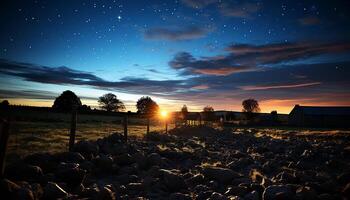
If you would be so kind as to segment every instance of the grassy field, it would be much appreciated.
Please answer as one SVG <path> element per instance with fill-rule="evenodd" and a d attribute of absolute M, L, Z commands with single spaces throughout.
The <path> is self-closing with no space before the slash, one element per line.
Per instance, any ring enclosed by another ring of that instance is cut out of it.
<path fill-rule="evenodd" d="M 33 122 L 17 121 L 11 123 L 10 135 L 8 145 L 8 156 L 22 156 L 38 152 L 59 152 L 68 150 L 68 146 L 70 126 L 69 122 Z M 108 121 L 106 122 L 93 122 L 77 123 L 76 142 L 80 140 L 95 140 L 107 136 L 112 133 L 118 132 L 123 133 L 123 126 L 120 124 Z M 140 137 L 146 133 L 146 126 L 137 124 L 129 124 L 128 129 L 128 135 L 131 137 Z M 164 131 L 165 129 L 164 124 L 158 123 L 153 123 L 150 127 L 150 131 Z M 169 130 L 175 126 L 171 124 L 168 127 Z"/>

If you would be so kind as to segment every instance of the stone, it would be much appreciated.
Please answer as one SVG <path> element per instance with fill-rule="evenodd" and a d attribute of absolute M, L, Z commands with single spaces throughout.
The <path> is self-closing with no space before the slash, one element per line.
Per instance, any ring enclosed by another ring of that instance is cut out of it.
<path fill-rule="evenodd" d="M 19 165 L 14 165 L 10 167 L 8 167 L 5 174 L 10 178 L 16 180 L 23 180 L 31 182 L 41 182 L 43 179 L 43 174 L 42 170 L 39 166 L 35 166 L 27 164 L 17 164 Z"/>
<path fill-rule="evenodd" d="M 69 162 L 74 163 L 80 163 L 84 161 L 86 159 L 78 152 L 62 152 L 64 153 L 60 153 L 57 155 L 56 156 L 60 162 L 71 163 Z"/>
<path fill-rule="evenodd" d="M 173 193 L 169 196 L 169 200 L 190 200 L 192 199 L 190 195 L 181 193 Z"/>
<path fill-rule="evenodd" d="M 350 182 L 343 188 L 342 193 L 344 197 L 350 197 Z"/>
<path fill-rule="evenodd" d="M 206 176 L 204 177 L 212 180 L 213 179 L 219 182 L 220 183 L 227 184 L 231 182 L 236 178 L 242 177 L 240 176 L 242 175 L 238 173 L 233 171 L 233 170 L 227 168 L 213 167 L 209 166 L 211 167 L 204 167 L 203 170 L 203 174 Z"/>
<path fill-rule="evenodd" d="M 19 199 L 16 197 L 18 197 L 17 193 L 20 189 L 20 186 L 13 182 L 7 179 L 1 179 L 0 182 L 0 193 L 2 198 L 7 199 Z"/>
<path fill-rule="evenodd" d="M 98 172 L 105 173 L 112 172 L 113 170 L 113 166 L 114 162 L 112 157 L 110 156 L 105 155 L 101 154 L 103 155 L 98 156 L 93 160 L 95 165 L 98 170 Z"/>
<path fill-rule="evenodd" d="M 135 162 L 133 158 L 130 154 L 121 154 L 123 155 L 116 156 L 115 160 L 115 164 L 116 163 L 121 166 L 128 165 L 129 165 Z"/>
<path fill-rule="evenodd" d="M 61 163 L 57 170 L 55 174 L 56 180 L 58 180 L 62 182 L 64 182 L 69 186 L 67 187 L 73 188 L 80 185 L 83 181 L 86 175 L 86 171 L 79 168 L 79 165 L 74 163 Z"/>
<path fill-rule="evenodd" d="M 97 155 L 99 151 L 99 146 L 96 144 L 90 141 L 87 141 L 83 140 L 78 142 L 74 145 L 74 151 L 81 153 L 84 157 L 91 157 L 91 153 L 93 155 Z"/>
<path fill-rule="evenodd" d="M 243 186 L 231 186 L 233 187 L 229 187 L 225 193 L 226 196 L 243 196 L 248 192 L 248 188 Z"/>
<path fill-rule="evenodd" d="M 169 170 L 161 169 L 160 171 L 162 172 L 163 176 L 163 180 L 165 185 L 168 189 L 170 191 L 178 191 L 181 189 L 185 187 L 185 183 L 184 178 L 180 175 Z"/>
<path fill-rule="evenodd" d="M 267 200 L 282 199 L 293 199 L 294 195 L 290 187 L 283 185 L 272 185 L 270 186 L 266 187 L 263 193 L 263 200 Z"/>
<path fill-rule="evenodd" d="M 96 200 L 114 200 L 116 199 L 115 194 L 112 190 L 107 187 L 103 187 L 103 189 L 101 189 L 96 198 Z"/>
<path fill-rule="evenodd" d="M 213 192 L 209 199 L 210 200 L 229 200 L 226 196 L 221 194 L 222 193 L 214 192 Z"/>
<path fill-rule="evenodd" d="M 68 193 L 55 183 L 51 182 L 48 182 L 44 189 L 43 199 L 55 199 L 64 198 L 68 197 Z"/>
<path fill-rule="evenodd" d="M 259 200 L 260 198 L 260 197 L 258 192 L 254 190 L 255 191 L 252 191 L 244 196 L 244 200 Z"/>
<path fill-rule="evenodd" d="M 317 198 L 317 194 L 315 190 L 314 190 L 310 187 L 306 186 L 303 186 L 299 187 L 296 191 L 296 197 L 298 200 L 302 200 L 315 199 Z"/>

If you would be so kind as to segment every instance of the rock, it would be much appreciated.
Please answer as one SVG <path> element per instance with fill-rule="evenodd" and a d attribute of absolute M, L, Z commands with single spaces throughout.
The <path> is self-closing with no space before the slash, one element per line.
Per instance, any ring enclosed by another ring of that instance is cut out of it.
<path fill-rule="evenodd" d="M 7 199 L 18 199 L 18 197 L 17 193 L 20 189 L 20 186 L 13 182 L 7 179 L 1 179 L 0 182 L 0 193 L 2 198 Z"/>
<path fill-rule="evenodd" d="M 31 200 L 35 200 L 34 194 L 33 193 L 30 189 L 22 187 L 23 188 L 20 188 L 17 192 L 17 198 L 20 199 Z"/>
<path fill-rule="evenodd" d="M 350 197 L 350 181 L 344 188 L 342 191 L 343 196 L 346 197 Z"/>
<path fill-rule="evenodd" d="M 233 187 L 229 187 L 225 193 L 226 196 L 243 196 L 248 192 L 248 188 L 243 186 L 231 186 Z"/>
<path fill-rule="evenodd" d="M 39 166 L 35 166 L 27 164 L 17 164 L 19 165 L 15 165 L 8 167 L 5 174 L 10 178 L 16 180 L 23 180 L 31 182 L 41 182 L 43 179 L 43 174 L 42 170 Z"/>
<path fill-rule="evenodd" d="M 315 191 L 311 188 L 307 186 L 301 186 L 303 187 L 299 187 L 296 191 L 296 199 L 300 200 L 317 199 L 317 195 L 316 191 Z"/>
<path fill-rule="evenodd" d="M 165 185 L 168 189 L 170 191 L 178 191 L 183 188 L 185 187 L 185 182 L 183 177 L 178 174 L 173 172 L 169 170 L 161 169 L 160 171 L 162 172 L 163 176 L 163 180 Z"/>
<path fill-rule="evenodd" d="M 84 161 L 86 159 L 78 152 L 64 152 L 59 154 L 58 153 L 57 157 L 60 162 L 71 163 L 80 163 Z"/>
<path fill-rule="evenodd" d="M 208 190 L 206 191 L 199 192 L 199 193 L 196 198 L 196 200 L 205 200 L 209 199 L 213 192 L 214 191 Z"/>
<path fill-rule="evenodd" d="M 36 153 L 29 155 L 24 158 L 23 161 L 27 164 L 35 166 L 39 166 L 45 172 L 54 170 L 56 167 L 57 163 L 55 159 L 51 154 L 47 153 Z"/>
<path fill-rule="evenodd" d="M 263 193 L 263 200 L 267 200 L 282 199 L 293 199 L 294 195 L 290 187 L 283 185 L 273 185 L 266 187 Z"/>
<path fill-rule="evenodd" d="M 123 166 L 125 165 L 129 165 L 135 162 L 133 158 L 133 157 L 130 156 L 130 154 L 123 154 L 119 156 L 118 155 L 115 159 L 115 162 L 119 165 Z"/>
<path fill-rule="evenodd" d="M 91 158 L 91 154 L 93 155 L 97 155 L 99 151 L 99 146 L 96 144 L 90 141 L 88 141 L 82 140 L 84 141 L 80 141 L 74 145 L 74 151 L 81 153 L 84 157 L 86 157 Z"/>
<path fill-rule="evenodd" d="M 114 161 L 113 163 L 113 158 L 111 156 L 103 155 L 103 154 L 97 157 L 93 160 L 95 164 L 95 165 L 100 173 L 105 173 L 112 172 L 114 168 L 113 167 Z"/>
<path fill-rule="evenodd" d="M 74 163 L 61 163 L 57 170 L 55 174 L 56 179 L 62 182 L 68 183 L 67 184 L 69 188 L 74 188 L 80 185 L 83 181 L 86 175 L 86 171 L 79 168 L 79 165 Z"/>
<path fill-rule="evenodd" d="M 145 185 L 144 187 L 143 183 L 129 183 L 126 187 L 128 191 L 135 191 L 139 192 L 144 190 L 145 189 Z"/>
<path fill-rule="evenodd" d="M 115 193 L 111 191 L 108 187 L 103 187 L 103 188 L 98 194 L 96 200 L 114 200 L 116 199 L 115 194 Z"/>
<path fill-rule="evenodd" d="M 32 191 L 34 195 L 35 199 L 41 199 L 43 195 L 44 191 L 41 185 L 37 183 L 35 183 L 31 185 Z"/>
<path fill-rule="evenodd" d="M 155 166 L 153 165 L 161 166 L 162 162 L 162 157 L 157 153 L 152 153 L 148 155 L 146 160 L 148 167 Z"/>
<path fill-rule="evenodd" d="M 259 200 L 260 198 L 260 197 L 258 192 L 254 190 L 255 191 L 252 191 L 244 196 L 244 200 Z"/>
<path fill-rule="evenodd" d="M 68 193 L 60 187 L 55 183 L 51 182 L 48 182 L 44 189 L 43 199 L 55 199 L 64 198 L 68 197 Z"/>
<path fill-rule="evenodd" d="M 190 200 L 192 199 L 190 195 L 181 193 L 173 193 L 169 196 L 169 200 Z"/>
<path fill-rule="evenodd" d="M 186 180 L 187 185 L 198 185 L 202 183 L 203 183 L 204 179 L 204 176 L 201 174 L 197 174 L 187 179 Z"/>
<path fill-rule="evenodd" d="M 205 176 L 205 178 L 212 179 L 213 179 L 219 182 L 220 183 L 227 184 L 231 182 L 236 178 L 242 177 L 240 176 L 242 175 L 230 169 L 217 167 L 204 167 L 203 169 L 203 173 Z"/>
<path fill-rule="evenodd" d="M 211 196 L 209 196 L 211 197 L 207 199 L 211 200 L 229 200 L 226 196 L 221 194 L 217 192 L 213 192 Z"/>

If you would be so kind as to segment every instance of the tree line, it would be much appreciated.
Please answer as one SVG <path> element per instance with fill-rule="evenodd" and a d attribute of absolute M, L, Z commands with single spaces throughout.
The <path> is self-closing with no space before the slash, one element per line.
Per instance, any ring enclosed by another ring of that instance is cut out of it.
<path fill-rule="evenodd" d="M 54 110 L 62 112 L 67 112 L 71 111 L 75 109 L 84 111 L 91 110 L 91 107 L 86 105 L 82 103 L 80 99 L 73 91 L 68 90 L 65 91 L 56 98 L 52 106 Z M 118 112 L 125 111 L 126 108 L 124 104 L 116 95 L 111 93 L 108 93 L 103 95 L 98 98 L 98 103 L 100 108 L 108 112 Z M 151 97 L 147 96 L 143 96 L 136 102 L 137 113 L 145 115 L 149 117 L 155 115 L 159 112 L 159 106 Z M 242 102 L 243 111 L 246 115 L 247 119 L 251 119 L 254 118 L 255 114 L 260 112 L 260 109 L 258 101 L 254 99 L 247 99 Z M 210 117 L 214 112 L 214 108 L 208 105 L 203 108 L 203 113 Z M 183 117 L 188 114 L 188 107 L 184 104 L 180 111 Z M 0 108 L 7 107 L 9 106 L 9 101 L 5 100 L 0 103 Z M 277 111 L 272 111 L 271 114 L 277 115 Z"/>

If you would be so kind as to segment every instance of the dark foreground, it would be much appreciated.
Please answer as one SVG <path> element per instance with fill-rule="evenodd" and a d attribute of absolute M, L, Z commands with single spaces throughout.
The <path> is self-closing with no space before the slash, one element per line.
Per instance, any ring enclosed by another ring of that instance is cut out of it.
<path fill-rule="evenodd" d="M 35 154 L 28 156 L 6 168 L 6 179 L 1 180 L 0 191 L 1 199 L 94 199 L 100 200 L 119 199 L 211 199 L 219 200 L 234 199 L 247 199 L 251 200 L 268 199 L 345 199 L 350 196 L 350 147 L 349 136 L 305 137 L 284 135 L 282 139 L 275 139 L 263 133 L 257 137 L 255 130 L 236 131 L 224 130 L 217 130 L 210 128 L 202 127 L 200 128 L 185 128 L 173 130 L 170 135 L 163 135 L 155 133 L 147 135 L 144 139 L 131 141 L 127 144 L 121 143 L 121 137 L 117 134 L 92 142 L 83 141 L 76 144 L 75 152 L 52 154 Z"/>

